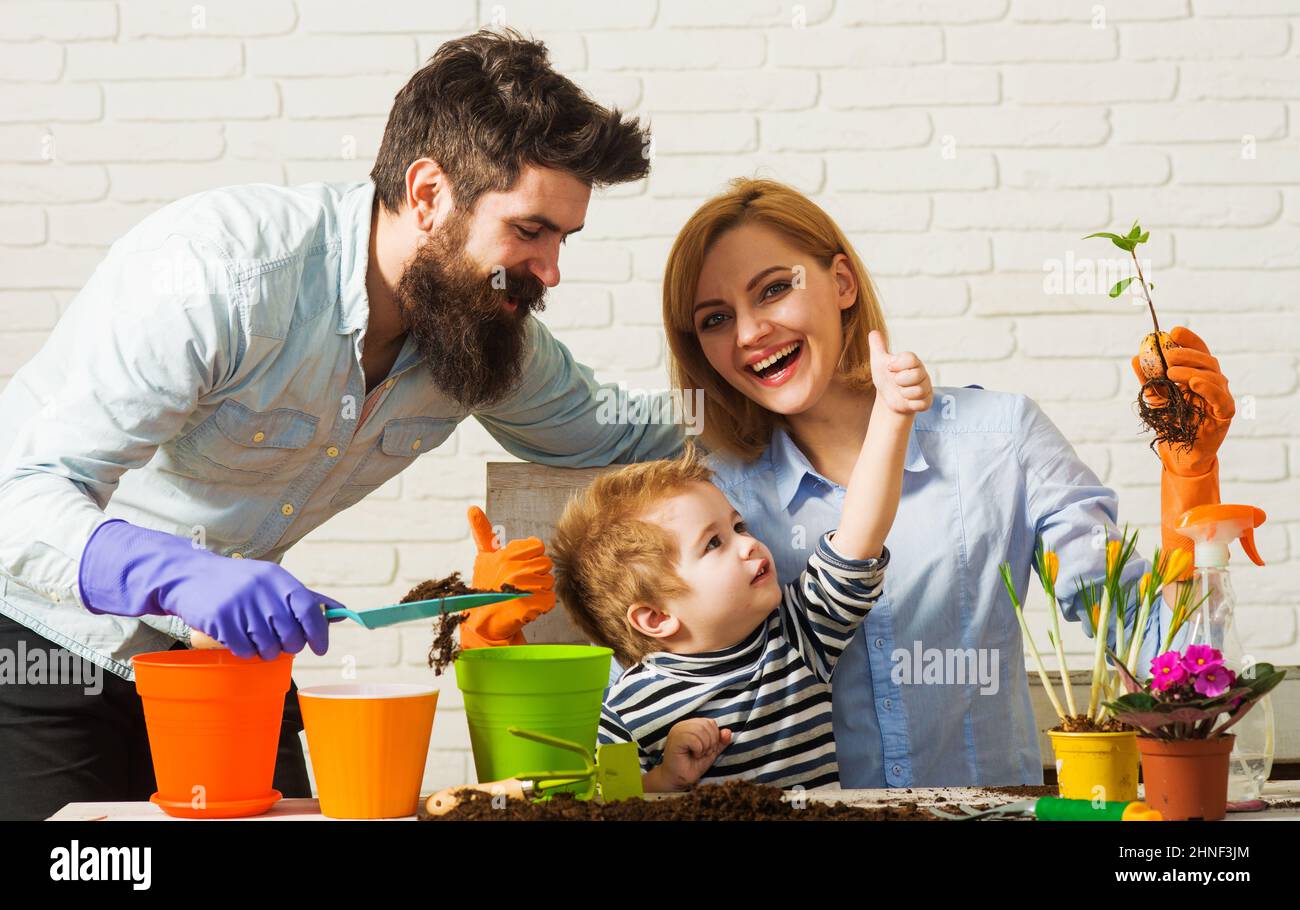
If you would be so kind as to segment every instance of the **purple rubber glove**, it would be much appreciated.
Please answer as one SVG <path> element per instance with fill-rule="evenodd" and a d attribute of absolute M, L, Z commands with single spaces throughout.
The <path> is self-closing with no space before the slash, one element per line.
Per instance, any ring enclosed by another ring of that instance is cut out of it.
<path fill-rule="evenodd" d="M 99 525 L 88 540 L 80 564 L 78 581 L 82 599 L 90 613 L 126 616 L 174 615 L 228 647 L 236 656 L 275 659 L 281 652 L 298 653 L 307 643 L 318 656 L 328 648 L 328 623 L 321 608 L 341 607 L 336 601 L 308 589 L 278 564 L 259 560 L 226 558 L 191 544 L 190 539 L 136 526 L 118 518 Z"/>

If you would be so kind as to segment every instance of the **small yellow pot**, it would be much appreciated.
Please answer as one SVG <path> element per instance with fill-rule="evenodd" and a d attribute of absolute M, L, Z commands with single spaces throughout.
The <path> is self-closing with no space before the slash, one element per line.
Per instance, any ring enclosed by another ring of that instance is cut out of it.
<path fill-rule="evenodd" d="M 1062 798 L 1094 801 L 1128 802 L 1136 800 L 1138 793 L 1139 756 L 1136 731 L 1104 733 L 1068 733 L 1049 731 L 1055 754 L 1059 794 Z"/>

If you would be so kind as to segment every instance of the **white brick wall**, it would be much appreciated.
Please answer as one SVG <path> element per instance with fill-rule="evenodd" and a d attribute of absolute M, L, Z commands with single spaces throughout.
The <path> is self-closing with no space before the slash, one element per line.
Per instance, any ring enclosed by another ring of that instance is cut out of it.
<path fill-rule="evenodd" d="M 1211 0 L 923 0 L 700 3 L 696 0 L 616 3 L 387 0 L 362 7 L 339 0 L 223 0 L 219 2 L 0 2 L 0 386 L 33 354 L 110 243 L 149 211 L 180 195 L 226 183 L 362 179 L 369 171 L 393 93 L 442 40 L 494 21 L 517 25 L 548 41 L 555 63 L 600 99 L 649 117 L 656 132 L 653 176 L 594 198 L 584 234 L 563 255 L 564 282 L 543 318 L 602 378 L 655 387 L 666 385 L 657 286 L 673 233 L 700 201 L 735 174 L 769 174 L 810 192 L 844 225 L 875 275 L 898 343 L 918 350 L 941 381 L 1031 393 L 1121 497 L 1123 519 L 1141 527 L 1147 552 L 1156 539 L 1158 466 L 1136 433 L 1127 356 L 1147 327 L 1143 310 L 1078 287 L 1053 296 L 1043 292 L 1044 265 L 1110 258 L 1113 250 L 1081 235 L 1143 220 L 1163 324 L 1187 324 L 1206 336 L 1224 364 L 1242 408 L 1224 451 L 1224 499 L 1255 501 L 1271 515 L 1258 537 L 1266 569 L 1235 563 L 1246 644 L 1275 661 L 1300 662 L 1300 394 L 1298 390 L 1300 235 L 1300 2 Z M 505 454 L 472 423 L 382 491 L 313 533 L 285 560 L 291 570 L 345 602 L 365 606 L 393 600 L 417 581 L 472 563 L 463 509 L 483 497 L 483 462 Z M 416 626 L 379 634 L 338 626 L 329 657 L 299 660 L 299 681 L 426 679 L 427 630 Z M 431 787 L 473 778 L 461 702 L 452 683 L 444 684 L 427 779 Z M 1045 627 L 1040 601 L 1033 600 L 1033 626 Z M 1087 647 L 1071 629 L 1070 651 Z"/>

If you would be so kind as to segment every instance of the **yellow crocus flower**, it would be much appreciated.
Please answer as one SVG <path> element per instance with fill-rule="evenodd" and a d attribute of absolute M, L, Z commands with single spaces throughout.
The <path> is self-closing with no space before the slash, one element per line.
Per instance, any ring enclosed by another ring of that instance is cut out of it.
<path fill-rule="evenodd" d="M 1184 549 L 1174 549 L 1165 557 L 1163 576 L 1166 583 L 1180 580 L 1192 563 L 1192 553 Z"/>

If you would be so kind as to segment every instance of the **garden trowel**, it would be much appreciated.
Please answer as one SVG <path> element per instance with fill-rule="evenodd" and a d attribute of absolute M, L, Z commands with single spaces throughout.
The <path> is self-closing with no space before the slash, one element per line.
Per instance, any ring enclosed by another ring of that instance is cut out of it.
<path fill-rule="evenodd" d="M 1030 818 L 1042 821 L 1163 821 L 1162 814 L 1141 801 L 1118 802 L 1095 802 L 1087 800 L 1042 797 L 1009 803 L 989 809 L 979 810 L 964 804 L 956 805 L 961 814 L 951 813 L 928 807 L 928 811 L 945 820 L 962 820 L 1010 818 Z"/>
<path fill-rule="evenodd" d="M 644 796 L 637 745 L 633 743 L 603 744 L 597 746 L 594 763 L 585 748 L 574 742 L 510 726 L 508 733 L 519 737 L 574 752 L 582 757 L 585 768 L 579 772 L 575 770 L 523 773 L 504 780 L 447 788 L 431 795 L 425 802 L 425 811 L 432 816 L 446 815 L 460 802 L 458 794 L 466 790 L 473 790 L 508 799 L 542 799 L 555 789 L 586 783 L 590 785 L 577 798 L 595 800 L 605 803 Z"/>

